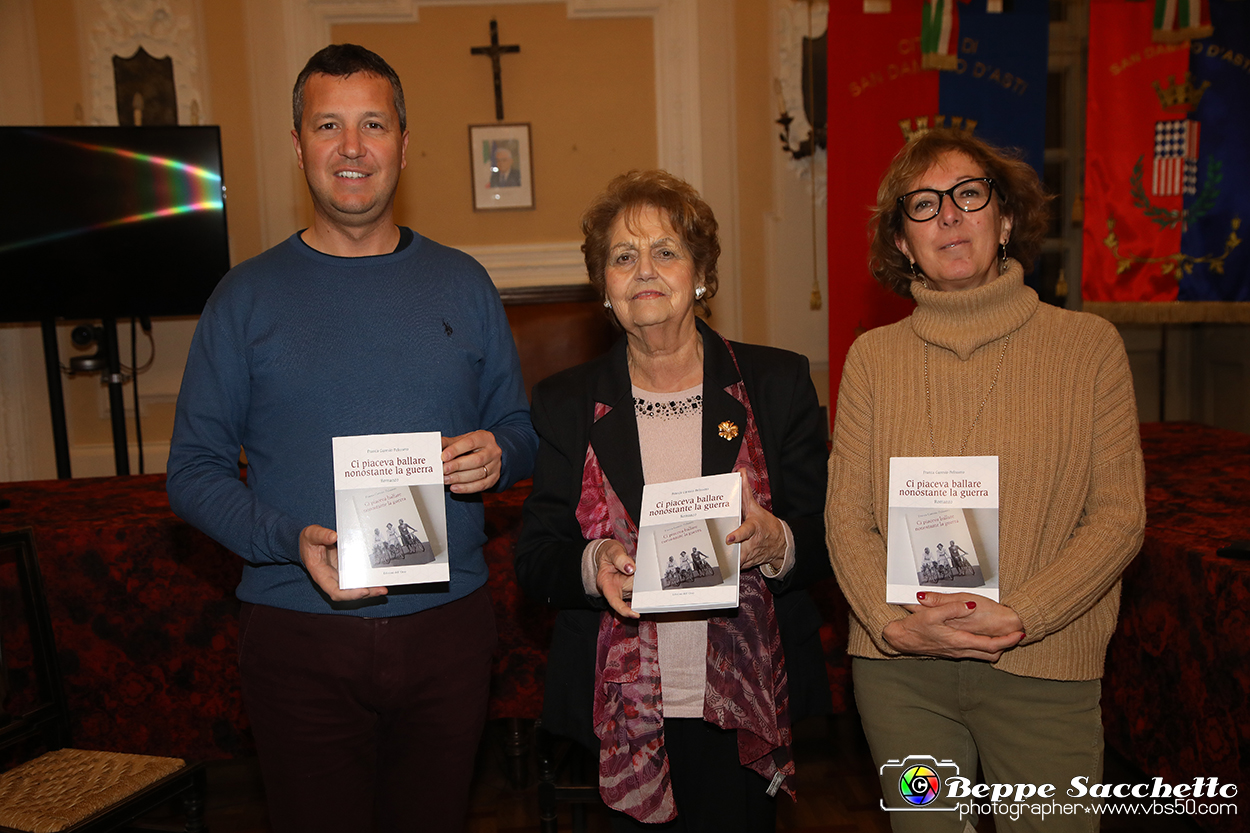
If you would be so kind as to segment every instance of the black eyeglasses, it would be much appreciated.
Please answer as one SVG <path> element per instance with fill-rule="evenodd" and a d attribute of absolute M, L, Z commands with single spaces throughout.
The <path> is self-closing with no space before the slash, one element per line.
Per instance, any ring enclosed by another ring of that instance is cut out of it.
<path fill-rule="evenodd" d="M 988 204 L 994 187 L 994 180 L 990 178 L 974 178 L 959 182 L 951 188 L 944 191 L 932 189 L 921 189 L 907 193 L 898 198 L 898 203 L 908 218 L 916 222 L 924 222 L 932 219 L 940 213 L 943 198 L 949 196 L 957 207 L 967 214 L 984 209 Z"/>

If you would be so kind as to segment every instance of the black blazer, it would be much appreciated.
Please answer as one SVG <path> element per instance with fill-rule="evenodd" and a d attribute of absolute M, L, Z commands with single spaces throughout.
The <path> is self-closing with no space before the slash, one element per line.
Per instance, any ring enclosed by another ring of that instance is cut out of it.
<path fill-rule="evenodd" d="M 525 593 L 561 609 L 557 617 L 548 664 L 543 718 L 544 728 L 597 749 L 592 723 L 597 634 L 601 611 L 608 609 L 602 598 L 587 595 L 581 583 L 581 559 L 587 542 L 575 517 L 587 449 L 592 444 L 604 474 L 637 524 L 644 486 L 638 433 L 626 356 L 626 340 L 623 336 L 606 355 L 545 379 L 534 388 L 531 412 L 540 443 L 532 490 L 524 505 L 522 529 L 515 556 L 516 576 Z M 827 434 L 805 357 L 784 350 L 733 343 L 741 375 L 719 335 L 698 320 L 704 351 L 702 471 L 706 475 L 731 472 L 744 437 L 742 429 L 732 441 L 721 438 L 717 426 L 726 419 L 745 429 L 745 408 L 724 389 L 743 379 L 766 457 L 775 516 L 788 522 L 796 541 L 796 567 L 781 580 L 766 580 L 772 590 L 787 664 L 792 719 L 831 711 L 828 683 L 818 631 L 822 617 L 803 587 L 832 575 L 825 539 L 823 516 L 827 477 Z M 596 401 L 611 406 L 611 411 L 596 423 L 593 418 Z"/>

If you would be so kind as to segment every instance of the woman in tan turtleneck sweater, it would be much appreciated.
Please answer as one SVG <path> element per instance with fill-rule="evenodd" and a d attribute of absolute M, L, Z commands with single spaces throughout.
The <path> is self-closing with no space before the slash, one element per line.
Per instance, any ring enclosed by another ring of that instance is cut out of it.
<path fill-rule="evenodd" d="M 956 806 L 949 779 L 957 774 L 976 783 L 978 762 L 988 783 L 1054 785 L 1058 802 L 1081 803 L 1066 793 L 1075 777 L 1097 784 L 1103 771 L 1099 693 L 1105 650 L 1117 617 L 1121 572 L 1140 547 L 1145 523 L 1143 472 L 1131 378 L 1122 342 L 1113 327 L 1102 319 L 1045 305 L 1022 281 L 1046 231 L 1045 197 L 1033 168 L 958 130 L 932 130 L 900 150 L 882 182 L 873 221 L 872 270 L 881 283 L 918 304 L 909 319 L 861 335 L 848 354 L 839 391 L 826 515 L 830 553 L 837 576 L 852 608 L 850 642 L 857 701 L 888 806 L 918 810 L 891 814 L 894 830 L 962 830 L 967 813 L 936 811 Z M 890 457 L 997 455 L 999 466 L 999 601 L 948 588 L 918 593 L 917 604 L 886 604 L 886 553 Z M 1098 830 L 1098 816 L 1085 807 L 1075 814 L 996 816 L 998 830 Z M 914 762 L 928 767 L 919 783 L 900 783 Z"/>

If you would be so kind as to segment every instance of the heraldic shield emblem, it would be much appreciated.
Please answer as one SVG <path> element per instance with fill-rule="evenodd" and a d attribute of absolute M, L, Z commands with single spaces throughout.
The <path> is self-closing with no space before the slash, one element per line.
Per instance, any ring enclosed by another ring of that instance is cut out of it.
<path fill-rule="evenodd" d="M 1091 7 L 1082 283 L 1082 294 L 1086 302 L 1187 301 L 1233 302 L 1250 300 L 1250 252 L 1242 243 L 1240 226 L 1250 211 L 1250 191 L 1243 186 L 1250 174 L 1250 147 L 1244 139 L 1250 120 L 1246 104 L 1250 90 L 1250 3 L 1213 0 L 1187 6 L 1192 13 L 1184 21 L 1153 18 L 1148 4 L 1096 4 Z"/>

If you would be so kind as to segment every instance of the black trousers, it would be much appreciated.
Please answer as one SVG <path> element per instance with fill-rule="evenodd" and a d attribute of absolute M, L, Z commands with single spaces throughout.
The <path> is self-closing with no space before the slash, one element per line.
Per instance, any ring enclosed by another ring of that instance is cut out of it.
<path fill-rule="evenodd" d="M 670 718 L 664 720 L 664 745 L 668 757 L 677 818 L 665 824 L 643 824 L 622 813 L 613 813 L 612 828 L 615 833 L 633 833 L 637 831 L 675 833 L 768 833 L 776 828 L 776 799 L 767 796 L 768 780 L 739 763 L 736 731 L 726 731 L 704 720 L 695 718 Z"/>

